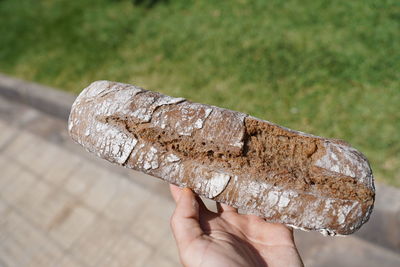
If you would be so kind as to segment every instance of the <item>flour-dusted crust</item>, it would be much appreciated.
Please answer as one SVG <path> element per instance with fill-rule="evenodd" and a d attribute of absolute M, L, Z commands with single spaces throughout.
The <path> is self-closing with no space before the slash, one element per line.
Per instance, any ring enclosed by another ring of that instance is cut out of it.
<path fill-rule="evenodd" d="M 174 98 L 131 85 L 107 81 L 96 81 L 83 90 L 74 103 L 70 115 L 68 129 L 73 139 L 91 152 L 114 163 L 152 175 L 177 185 L 189 187 L 198 194 L 241 209 L 245 212 L 264 217 L 267 221 L 283 223 L 293 227 L 305 230 L 316 230 L 329 235 L 344 235 L 352 233 L 368 220 L 373 207 L 375 191 L 372 172 L 366 158 L 358 151 L 342 141 L 323 138 L 288 129 L 269 122 L 242 113 L 208 105 L 194 103 L 181 98 Z"/>

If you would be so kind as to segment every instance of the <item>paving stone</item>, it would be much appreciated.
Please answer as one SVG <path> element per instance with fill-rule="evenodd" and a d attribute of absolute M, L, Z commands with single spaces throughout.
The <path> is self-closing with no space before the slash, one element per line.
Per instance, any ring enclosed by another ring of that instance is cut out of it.
<path fill-rule="evenodd" d="M 67 122 L 65 121 L 58 120 L 53 117 L 41 112 L 36 117 L 29 121 L 24 124 L 24 130 L 31 132 L 52 143 L 63 143 L 63 136 L 66 131 L 67 127 Z"/>
<path fill-rule="evenodd" d="M 31 134 L 23 131 L 20 131 L 16 138 L 11 141 L 7 146 L 2 153 L 3 155 L 7 155 L 7 157 L 14 157 L 20 153 L 25 150 L 25 148 L 32 144 L 32 140 L 38 139 L 38 138 Z"/>
<path fill-rule="evenodd" d="M 67 217 L 77 204 L 77 200 L 62 191 L 57 191 L 55 190 L 50 192 L 42 202 L 33 210 L 32 215 L 34 221 L 41 227 L 46 231 L 50 231 Z"/>
<path fill-rule="evenodd" d="M 12 126 L 8 125 L 2 121 L 0 121 L 0 149 L 1 149 L 10 142 L 11 142 L 16 135 L 17 133 L 17 129 L 14 127 L 10 127 Z"/>
<path fill-rule="evenodd" d="M 58 155 L 62 153 L 60 148 L 50 143 L 41 140 L 39 141 L 35 141 L 35 143 L 26 148 L 23 153 L 21 153 L 16 157 L 18 161 L 22 163 L 26 166 L 33 172 L 37 175 L 41 176 L 47 171 L 49 167 L 55 165 L 58 159 Z"/>
<path fill-rule="evenodd" d="M 108 253 L 123 235 L 126 235 L 122 231 L 115 226 L 112 222 L 106 219 L 102 218 L 96 218 L 94 222 L 81 236 L 73 245 L 71 248 L 71 252 L 74 256 L 76 258 L 83 262 L 88 266 L 96 266 L 96 264 L 99 260 L 101 258 L 108 254 Z"/>
<path fill-rule="evenodd" d="M 69 176 L 66 181 L 64 187 L 66 191 L 76 196 L 80 196 L 90 190 L 91 186 L 95 184 L 99 179 L 99 178 L 103 176 L 103 170 L 91 163 L 87 162 L 85 164 L 81 164 L 78 169 Z"/>
<path fill-rule="evenodd" d="M 29 256 L 25 254 L 21 247 L 21 246 L 20 242 L 19 242 L 14 239 L 10 237 L 6 237 L 8 238 L 1 239 L 0 246 L 0 258 L 1 262 L 5 265 L 1 265 L 1 266 L 12 267 L 16 266 L 14 267 L 26 266 L 29 262 Z"/>
<path fill-rule="evenodd" d="M 95 184 L 82 196 L 82 199 L 85 204 L 101 213 L 106 206 L 112 199 L 115 195 L 118 189 L 119 182 L 115 179 L 124 179 L 120 177 L 116 177 L 111 173 L 106 171 L 101 173 L 103 174 L 97 179 Z"/>
<path fill-rule="evenodd" d="M 4 175 L 5 175 L 4 170 L 4 168 L 6 168 L 8 164 L 8 158 L 2 154 L 0 152 L 0 166 L 1 174 L 0 178 L 1 177 Z"/>
<path fill-rule="evenodd" d="M 114 222 L 119 224 L 122 226 L 127 226 L 138 213 L 146 204 L 152 197 L 151 193 L 144 188 L 133 183 L 124 178 L 116 176 L 115 178 L 118 183 L 118 187 L 116 193 L 114 197 L 103 210 L 103 214 L 107 217 Z"/>
<path fill-rule="evenodd" d="M 160 240 L 160 244 L 157 247 L 157 253 L 162 255 L 166 257 L 174 262 L 179 262 L 179 255 L 177 247 L 175 241 L 173 237 L 172 232 L 170 232 L 169 235 L 165 236 L 163 240 Z"/>
<path fill-rule="evenodd" d="M 52 199 L 49 198 L 54 190 L 51 186 L 39 180 L 32 184 L 28 190 L 17 199 L 15 203 L 15 207 L 25 216 L 36 222 L 41 226 L 44 218 L 48 218 L 47 221 L 49 221 L 57 214 L 50 214 L 46 216 L 45 214 L 54 210 L 50 209 L 46 209 L 46 202 L 51 203 Z"/>
<path fill-rule="evenodd" d="M 64 251 L 58 247 L 54 245 L 51 241 L 46 240 L 40 241 L 42 240 L 34 240 L 33 244 L 32 244 L 34 252 L 29 261 L 29 264 L 26 266 L 37 267 L 44 267 L 48 266 L 49 267 L 57 265 L 58 260 L 62 258 L 64 254 Z M 42 245 L 39 246 L 40 242 Z"/>
<path fill-rule="evenodd" d="M 63 191 L 55 189 L 55 187 L 38 179 L 25 193 L 21 195 L 15 203 L 15 207 L 28 218 L 38 225 L 42 229 L 46 231 L 50 230 L 57 222 L 67 214 L 76 206 L 78 201 Z"/>
<path fill-rule="evenodd" d="M 6 239 L 0 243 L 7 245 L 2 250 L 4 254 L 0 254 L 0 258 L 9 265 L 24 266 L 50 266 L 63 256 L 63 252 L 56 246 L 52 242 L 42 231 L 39 231 L 29 223 L 26 219 L 15 213 L 11 213 L 7 218 L 7 222 L 1 230 L 6 234 Z"/>
<path fill-rule="evenodd" d="M 315 253 L 320 250 L 320 248 L 331 242 L 335 239 L 341 237 L 336 237 L 326 236 L 326 237 L 317 232 L 312 232 L 314 231 L 307 232 L 299 230 L 294 230 L 294 234 L 296 245 L 303 260 L 307 260 L 308 258 L 312 258 L 314 254 Z"/>
<path fill-rule="evenodd" d="M 311 255 L 310 257 L 303 259 L 306 266 L 315 267 L 323 266 L 324 267 L 344 266 L 361 267 L 374 267 L 379 266 L 392 267 L 396 267 L 400 266 L 400 255 L 367 242 L 354 237 L 348 237 L 346 238 L 334 239 L 322 246 Z"/>
<path fill-rule="evenodd" d="M 77 169 L 82 161 L 81 158 L 69 152 L 64 150 L 60 150 L 57 154 L 57 161 L 47 167 L 42 176 L 45 180 L 53 184 L 58 186 L 62 184 L 69 178 L 73 171 Z"/>
<path fill-rule="evenodd" d="M 4 199 L 10 204 L 15 204 L 16 201 L 24 194 L 25 194 L 28 189 L 36 182 L 36 178 L 30 173 L 24 170 L 19 170 L 16 174 L 11 177 L 12 176 L 9 176 L 8 183 L 0 188 L 0 196 Z"/>
<path fill-rule="evenodd" d="M 2 195 L 3 190 L 7 190 L 5 188 L 9 186 L 15 180 L 17 175 L 21 172 L 19 165 L 18 165 L 11 162 L 10 163 L 6 163 L 2 166 L 0 166 L 1 173 L 0 178 L 0 198 Z"/>
<path fill-rule="evenodd" d="M 182 265 L 178 262 L 170 260 L 170 259 L 163 256 L 157 255 L 159 254 L 154 254 L 153 256 L 152 254 L 146 262 L 146 266 L 150 266 L 165 267 L 178 267 Z"/>
<path fill-rule="evenodd" d="M 21 244 L 15 240 L 10 238 L 10 239 L 6 240 L 1 244 L 0 245 L 0 254 L 1 260 L 0 258 L 0 263 L 3 263 L 0 266 L 11 267 L 16 267 L 27 266 L 29 263 L 29 257 L 28 257 L 22 253 Z"/>
<path fill-rule="evenodd" d="M 100 259 L 96 266 L 101 267 L 113 267 L 144 266 L 142 267 L 149 266 L 147 260 L 152 252 L 152 248 L 143 243 L 139 240 L 134 238 L 127 235 L 125 235 L 120 238 L 115 246 L 106 254 Z"/>
<path fill-rule="evenodd" d="M 14 179 L 17 174 L 21 171 L 22 167 L 18 164 L 11 160 L 7 160 L 5 157 L 0 155 L 0 190 L 4 187 L 9 185 Z"/>
<path fill-rule="evenodd" d="M 7 212 L 8 212 L 9 208 L 9 206 L 4 201 L 0 199 L 0 220 L 2 220 Z"/>
<path fill-rule="evenodd" d="M 53 267 L 84 267 L 86 266 L 82 264 L 77 261 L 70 255 L 66 254 L 64 257 L 55 264 L 54 263 Z"/>
<path fill-rule="evenodd" d="M 149 191 L 154 192 L 155 195 L 161 196 L 170 199 L 172 199 L 170 194 L 169 189 L 168 183 L 158 178 L 153 177 L 149 175 L 142 173 L 138 171 L 131 170 L 127 170 L 126 175 L 129 176 L 130 180 L 131 181 L 137 184 L 141 185 L 149 190 Z"/>
<path fill-rule="evenodd" d="M 12 129 L 13 128 L 15 128 L 11 125 L 10 125 L 4 121 L 2 120 L 0 120 L 0 130 L 1 132 L 0 139 L 3 138 L 4 135 L 3 134 L 4 131 L 8 131 Z"/>
<path fill-rule="evenodd" d="M 0 241 L 1 239 L 1 229 L 2 229 L 4 224 L 6 223 L 7 215 L 12 212 L 12 209 L 5 201 L 0 198 Z"/>
<path fill-rule="evenodd" d="M 95 217 L 94 213 L 85 208 L 80 206 L 76 206 L 68 209 L 64 209 L 62 213 L 52 222 L 50 229 L 50 235 L 64 248 L 69 248 L 73 242 L 77 240 L 86 230 L 93 222 Z"/>
<path fill-rule="evenodd" d="M 129 228 L 133 235 L 153 246 L 157 246 L 162 239 L 168 238 L 170 231 L 170 216 L 172 215 L 175 205 L 171 201 L 167 201 L 163 198 L 155 196 L 152 197 L 140 211 L 133 221 L 129 226 Z"/>
<path fill-rule="evenodd" d="M 5 154 L 10 158 L 14 159 L 21 163 L 37 174 L 40 175 L 47 171 L 48 168 L 57 162 L 59 156 L 63 154 L 62 149 L 51 143 L 47 142 L 43 139 L 36 136 L 28 132 L 22 131 L 24 132 L 20 132 L 16 139 L 8 146 L 6 148 Z"/>
<path fill-rule="evenodd" d="M 30 163 L 34 159 L 41 155 L 41 149 L 46 146 L 46 142 L 40 138 L 28 132 L 20 131 L 19 135 L 11 142 L 9 146 L 7 146 L 5 150 L 5 154 L 23 163 Z"/>

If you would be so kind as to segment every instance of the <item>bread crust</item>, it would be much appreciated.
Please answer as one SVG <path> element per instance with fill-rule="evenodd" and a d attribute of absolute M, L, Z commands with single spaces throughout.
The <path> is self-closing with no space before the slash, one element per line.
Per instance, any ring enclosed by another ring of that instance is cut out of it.
<path fill-rule="evenodd" d="M 162 179 L 170 183 L 188 187 L 198 194 L 240 209 L 246 213 L 258 215 L 270 222 L 282 223 L 299 229 L 319 231 L 324 234 L 335 235 L 346 235 L 352 233 L 368 220 L 373 207 L 375 190 L 372 172 L 367 159 L 358 151 L 343 141 L 323 138 L 285 128 L 264 120 L 257 119 L 246 114 L 213 106 L 191 102 L 181 98 L 174 98 L 127 84 L 107 81 L 97 81 L 85 88 L 73 104 L 69 120 L 68 129 L 72 138 L 90 152 L 109 161 Z"/>

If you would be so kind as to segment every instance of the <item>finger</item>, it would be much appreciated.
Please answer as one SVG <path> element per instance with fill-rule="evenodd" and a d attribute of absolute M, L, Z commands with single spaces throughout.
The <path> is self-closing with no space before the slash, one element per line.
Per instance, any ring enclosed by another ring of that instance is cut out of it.
<path fill-rule="evenodd" d="M 221 203 L 217 202 L 216 204 L 218 213 L 227 212 L 231 212 L 236 213 L 239 211 L 235 208 L 230 206 L 223 203 Z"/>
<path fill-rule="evenodd" d="M 172 196 L 176 203 L 177 202 L 178 202 L 180 195 L 183 189 L 183 188 L 177 186 L 173 184 L 170 184 L 170 191 Z M 197 195 L 195 195 L 195 199 L 196 199 L 199 205 L 199 208 L 201 213 L 204 212 L 206 213 L 209 212 L 209 211 L 204 203 L 201 198 Z"/>
<path fill-rule="evenodd" d="M 194 194 L 189 188 L 180 189 L 181 191 L 175 211 L 171 219 L 171 227 L 177 244 L 180 251 L 187 247 L 192 241 L 202 236 L 203 232 L 200 226 L 199 219 L 199 204 L 196 199 Z"/>
<path fill-rule="evenodd" d="M 293 235 L 293 228 L 290 226 L 285 225 L 280 223 L 273 223 L 266 221 L 268 220 L 263 220 L 263 224 L 269 228 L 272 232 L 277 233 L 288 233 L 291 235 Z"/>
<path fill-rule="evenodd" d="M 260 223 L 255 223 L 255 222 L 250 225 L 252 235 L 260 240 L 267 240 L 270 245 L 283 245 L 290 246 L 294 245 L 294 241 L 293 232 L 290 228 L 282 224 L 278 223 L 272 223 L 264 221 Z"/>
<path fill-rule="evenodd" d="M 183 189 L 175 185 L 171 184 L 169 185 L 170 187 L 170 191 L 172 196 L 176 203 L 179 199 L 179 197 L 181 193 L 182 190 Z"/>

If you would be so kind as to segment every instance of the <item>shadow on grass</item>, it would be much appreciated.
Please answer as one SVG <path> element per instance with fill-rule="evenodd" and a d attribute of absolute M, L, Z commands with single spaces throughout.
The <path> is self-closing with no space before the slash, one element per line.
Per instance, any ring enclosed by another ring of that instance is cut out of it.
<path fill-rule="evenodd" d="M 136 6 L 140 6 L 146 8 L 151 8 L 158 4 L 164 3 L 165 4 L 169 2 L 169 0 L 131 0 L 132 4 Z M 125 0 L 111 0 L 111 2 L 120 2 Z M 1 3 L 2 0 L 0 0 Z"/>
<path fill-rule="evenodd" d="M 168 0 L 132 0 L 132 3 L 135 5 L 142 6 L 147 8 L 151 8 L 155 6 L 156 4 L 163 3 L 167 3 L 170 1 Z"/>

